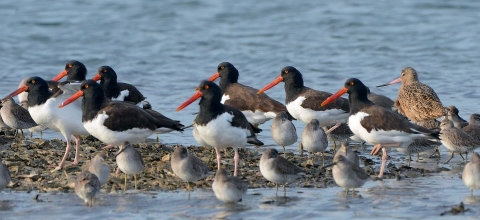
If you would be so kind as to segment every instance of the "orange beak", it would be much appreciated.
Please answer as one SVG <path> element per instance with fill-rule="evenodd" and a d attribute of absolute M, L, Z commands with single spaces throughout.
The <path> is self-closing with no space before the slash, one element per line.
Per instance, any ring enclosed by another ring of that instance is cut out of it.
<path fill-rule="evenodd" d="M 214 81 L 220 76 L 218 72 L 216 72 L 216 73 L 211 76 L 211 77 L 206 80 L 211 81 L 213 82 Z"/>
<path fill-rule="evenodd" d="M 348 91 L 347 88 L 344 87 L 337 92 L 329 97 L 321 103 L 321 105 L 322 107 L 327 105 L 328 104 L 332 102 L 340 97 Z"/>
<path fill-rule="evenodd" d="M 268 90 L 273 87 L 279 83 L 283 81 L 283 77 L 281 76 L 280 76 L 273 81 L 258 91 L 257 94 L 260 94 Z"/>
<path fill-rule="evenodd" d="M 177 112 L 183 109 L 198 99 L 202 96 L 202 93 L 199 91 L 197 91 L 194 95 L 187 100 L 176 109 L 176 113 Z"/>
<path fill-rule="evenodd" d="M 61 108 L 73 102 L 82 96 L 83 96 L 83 90 L 82 92 L 81 90 L 77 92 L 66 100 L 60 105 L 59 104 L 59 108 Z"/>
<path fill-rule="evenodd" d="M 28 90 L 28 86 L 25 85 L 25 86 L 19 88 L 7 96 L 8 97 L 13 97 L 18 95 L 19 94 Z"/>
<path fill-rule="evenodd" d="M 65 70 L 64 70 L 61 72 L 51 80 L 54 81 L 58 81 L 63 78 L 63 77 L 67 75 L 67 71 Z"/>
<path fill-rule="evenodd" d="M 100 74 L 97 73 L 92 79 L 92 80 L 97 81 L 99 81 L 102 77 L 101 78 Z"/>

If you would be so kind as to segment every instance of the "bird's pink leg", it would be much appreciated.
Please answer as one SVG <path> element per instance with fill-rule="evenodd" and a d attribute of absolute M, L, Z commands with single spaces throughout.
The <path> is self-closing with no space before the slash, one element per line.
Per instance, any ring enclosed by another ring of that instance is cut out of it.
<path fill-rule="evenodd" d="M 102 148 L 103 150 L 107 150 L 116 146 L 113 145 L 108 145 Z"/>
<path fill-rule="evenodd" d="M 59 170 L 63 168 L 65 162 L 68 156 L 68 154 L 71 148 L 70 140 L 67 139 L 66 141 L 67 147 L 66 145 L 66 150 L 63 158 L 59 165 L 57 166 L 55 170 Z"/>
<path fill-rule="evenodd" d="M 79 155 L 79 151 L 81 140 L 79 136 L 73 135 L 72 135 L 74 138 L 76 142 L 76 149 L 74 161 L 72 164 L 72 165 L 76 165 L 79 164 L 79 160 L 78 159 Z"/>
<path fill-rule="evenodd" d="M 235 165 L 234 168 L 234 176 L 237 176 L 237 171 L 239 159 L 238 149 L 236 148 L 234 148 L 235 153 L 234 158 Z"/>
<path fill-rule="evenodd" d="M 217 170 L 220 170 L 221 166 L 221 154 L 219 150 L 220 149 L 215 148 L 217 160 Z"/>
<path fill-rule="evenodd" d="M 337 120 L 335 125 L 326 131 L 325 133 L 328 134 L 330 133 L 341 125 L 341 122 Z"/>
<path fill-rule="evenodd" d="M 388 156 L 387 155 L 386 149 L 383 146 L 382 151 L 382 162 L 380 172 L 378 176 L 379 179 L 382 179 L 383 178 L 383 174 L 385 170 L 386 160 Z"/>

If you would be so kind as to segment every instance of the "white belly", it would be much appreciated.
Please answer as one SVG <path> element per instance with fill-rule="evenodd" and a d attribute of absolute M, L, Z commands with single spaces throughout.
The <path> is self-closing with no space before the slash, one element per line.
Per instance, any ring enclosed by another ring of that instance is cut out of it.
<path fill-rule="evenodd" d="M 216 148 L 223 148 L 232 147 L 236 148 L 245 146 L 247 143 L 247 134 L 250 132 L 246 129 L 236 127 L 232 127 L 231 122 L 233 116 L 228 113 L 224 113 L 216 118 L 217 119 L 212 120 L 207 124 L 203 126 L 197 125 L 198 134 L 203 140 L 206 144 Z"/>
<path fill-rule="evenodd" d="M 321 127 L 326 126 L 332 125 L 339 121 L 343 123 L 345 122 L 349 115 L 349 113 L 341 109 L 333 109 L 322 111 L 316 111 L 307 108 L 303 108 L 301 105 L 306 98 L 300 95 L 296 100 L 291 102 L 286 105 L 288 112 L 295 118 L 305 123 L 309 123 L 313 119 L 319 120 Z M 320 106 L 320 101 L 319 104 Z"/>

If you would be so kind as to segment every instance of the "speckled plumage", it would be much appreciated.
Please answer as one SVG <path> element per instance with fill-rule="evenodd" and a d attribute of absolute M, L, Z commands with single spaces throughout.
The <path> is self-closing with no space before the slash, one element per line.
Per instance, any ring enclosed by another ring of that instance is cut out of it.
<path fill-rule="evenodd" d="M 435 119 L 440 117 L 445 114 L 445 109 L 434 90 L 429 86 L 419 81 L 417 72 L 412 67 L 406 67 L 402 72 L 400 78 L 402 84 L 399 89 L 397 100 L 395 101 L 395 105 L 400 113 L 406 116 L 414 122 Z"/>

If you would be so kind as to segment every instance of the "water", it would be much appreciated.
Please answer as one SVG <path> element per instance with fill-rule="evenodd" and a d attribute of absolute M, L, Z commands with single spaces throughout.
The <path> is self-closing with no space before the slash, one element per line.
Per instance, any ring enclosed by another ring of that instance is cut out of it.
<path fill-rule="evenodd" d="M 303 73 L 306 85 L 319 90 L 336 92 L 350 76 L 359 78 L 375 92 L 395 98 L 398 85 L 378 89 L 374 87 L 397 78 L 404 67 L 411 66 L 417 69 L 421 80 L 434 88 L 445 106 L 456 105 L 460 110 L 460 115 L 467 119 L 471 113 L 478 112 L 478 79 L 480 28 L 480 5 L 475 1 L 386 1 L 378 2 L 336 1 L 332 2 L 292 1 L 273 2 L 267 1 L 138 1 L 36 1 L 0 1 L 0 62 L 1 70 L 0 92 L 5 95 L 13 91 L 23 77 L 37 75 L 50 79 L 61 71 L 68 60 L 75 59 L 82 61 L 89 70 L 88 78 L 92 77 L 99 66 L 108 65 L 115 69 L 120 80 L 136 85 L 156 109 L 168 116 L 188 124 L 193 121 L 197 106 L 193 104 L 180 112 L 173 111 L 193 93 L 199 82 L 213 74 L 219 62 L 230 61 L 240 70 L 240 82 L 259 89 L 278 76 L 284 66 L 293 65 Z M 386 181 L 392 187 L 378 193 L 379 184 L 375 181 L 367 184 L 361 200 L 348 200 L 350 204 L 328 209 L 337 216 L 344 218 L 353 216 L 366 217 L 363 210 L 369 210 L 377 216 L 388 217 L 417 217 L 417 213 L 435 217 L 442 208 L 424 210 L 418 207 L 430 207 L 433 200 L 437 206 L 450 206 L 466 200 L 469 192 L 458 178 L 459 171 L 450 175 L 451 181 L 433 181 L 442 176 L 414 179 L 413 193 L 402 197 L 403 186 Z M 320 207 L 331 201 L 342 204 L 337 188 L 327 189 L 292 189 L 305 192 L 288 204 L 289 209 L 280 208 L 262 209 L 257 203 L 245 202 L 249 209 L 232 212 L 232 218 L 254 218 L 260 212 L 263 217 L 274 218 L 281 213 L 305 213 L 306 217 L 331 216 Z M 211 217 L 223 208 L 211 207 L 194 207 L 193 216 L 176 216 L 164 209 L 155 206 L 145 208 L 138 216 L 150 216 L 159 212 L 172 217 Z M 190 131 L 161 135 L 162 143 L 191 145 L 196 144 Z M 89 210 L 91 216 L 103 215 L 108 210 L 121 209 L 128 213 L 135 213 L 106 196 L 107 205 Z M 14 192 L 13 213 L 39 208 L 19 205 L 22 193 Z M 260 127 L 265 131 L 258 137 L 271 147 L 274 143 L 269 134 L 270 121 Z M 272 97 L 283 102 L 285 95 L 281 84 L 266 93 Z M 162 192 L 157 195 L 159 207 L 170 205 L 163 202 L 171 194 Z M 370 203 L 381 204 L 386 201 L 389 212 L 378 212 Z M 76 196 L 68 195 L 47 195 L 55 201 Z M 426 190 L 434 184 L 444 192 L 443 197 L 436 194 L 439 190 Z M 59 133 L 47 132 L 46 138 L 63 138 Z M 208 203 L 220 205 L 207 190 Z M 343 214 L 342 206 L 350 207 L 352 215 Z M 85 209 L 75 199 L 69 201 L 79 209 Z M 303 123 L 295 122 L 299 135 L 303 128 Z M 43 205 L 52 208 L 60 202 L 50 202 Z M 413 201 L 393 203 L 400 197 Z M 149 196 L 140 194 L 135 201 L 140 201 Z M 182 204 L 184 196 L 179 194 L 177 205 Z M 437 166 L 452 168 L 447 165 L 441 164 Z M 478 199 L 473 204 L 478 209 Z M 307 204 L 308 210 L 300 204 Z"/>

